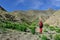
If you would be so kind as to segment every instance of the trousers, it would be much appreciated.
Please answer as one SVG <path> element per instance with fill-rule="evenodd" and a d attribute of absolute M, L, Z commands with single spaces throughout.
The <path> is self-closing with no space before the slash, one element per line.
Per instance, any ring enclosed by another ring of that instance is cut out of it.
<path fill-rule="evenodd" d="M 42 28 L 40 28 L 40 33 L 42 33 Z"/>

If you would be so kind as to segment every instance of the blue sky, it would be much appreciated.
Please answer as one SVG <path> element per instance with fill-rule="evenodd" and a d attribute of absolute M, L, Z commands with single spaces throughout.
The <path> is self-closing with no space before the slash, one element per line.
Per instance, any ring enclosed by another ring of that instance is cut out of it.
<path fill-rule="evenodd" d="M 0 0 L 0 5 L 8 11 L 21 10 L 45 10 L 49 8 L 56 9 L 54 10 L 59 10 L 60 8 L 60 0 Z"/>

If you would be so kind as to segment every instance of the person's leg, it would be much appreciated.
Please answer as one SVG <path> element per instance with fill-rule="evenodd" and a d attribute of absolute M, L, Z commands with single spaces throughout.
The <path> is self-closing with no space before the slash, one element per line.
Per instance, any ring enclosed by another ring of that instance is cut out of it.
<path fill-rule="evenodd" d="M 40 28 L 40 32 L 42 35 L 42 28 Z"/>

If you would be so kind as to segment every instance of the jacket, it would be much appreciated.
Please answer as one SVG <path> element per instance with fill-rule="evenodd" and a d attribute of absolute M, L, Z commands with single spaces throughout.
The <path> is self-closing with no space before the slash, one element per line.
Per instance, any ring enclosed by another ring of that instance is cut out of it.
<path fill-rule="evenodd" d="M 43 26 L 43 22 L 41 20 L 39 23 L 39 27 L 42 28 Z"/>

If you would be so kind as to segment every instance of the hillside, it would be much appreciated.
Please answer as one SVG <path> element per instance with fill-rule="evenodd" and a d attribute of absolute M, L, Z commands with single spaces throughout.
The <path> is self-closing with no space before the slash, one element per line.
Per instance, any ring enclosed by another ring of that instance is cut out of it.
<path fill-rule="evenodd" d="M 59 26 L 60 26 L 60 17 L 59 19 L 60 15 L 60 10 L 56 11 L 55 14 L 54 12 L 52 16 L 49 17 L 51 18 L 49 18 L 44 22 L 50 25 Z"/>
<path fill-rule="evenodd" d="M 48 16 L 51 16 L 55 11 L 51 9 L 45 10 L 44 11 L 34 10 L 22 11 L 18 11 L 10 12 L 4 11 L 1 7 L 0 9 L 0 18 L 2 15 L 2 19 L 6 20 L 15 21 L 22 22 L 22 20 L 26 20 L 28 22 L 32 22 L 33 21 L 37 18 L 38 18 L 42 17 L 43 21 L 44 21 L 50 17 Z"/>
<path fill-rule="evenodd" d="M 31 10 L 23 11 L 19 10 L 21 11 L 8 12 L 3 9 L 0 7 L 0 40 L 60 40 L 60 26 L 59 28 L 60 22 L 59 24 L 60 20 L 59 22 L 60 18 L 59 20 L 60 15 L 60 11 L 56 11 L 51 9 L 45 10 Z M 43 20 L 43 23 L 45 23 L 43 27 L 43 33 L 41 34 L 39 33 L 39 29 L 36 28 L 39 28 L 38 24 L 40 16 Z M 47 24 L 46 25 L 46 23 L 47 23 Z M 52 25 L 54 26 L 51 26 Z M 57 26 L 56 27 L 56 25 L 57 25 Z"/>

